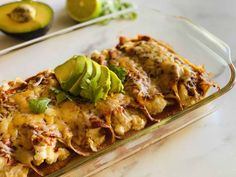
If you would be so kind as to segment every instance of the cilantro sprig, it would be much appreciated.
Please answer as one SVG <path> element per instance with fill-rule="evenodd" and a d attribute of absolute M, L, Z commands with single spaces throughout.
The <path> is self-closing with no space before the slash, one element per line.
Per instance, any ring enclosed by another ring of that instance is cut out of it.
<path fill-rule="evenodd" d="M 128 2 L 123 2 L 120 0 L 103 0 L 102 3 L 102 13 L 99 15 L 102 16 L 106 15 L 116 12 L 133 7 L 133 4 Z M 135 12 L 131 12 L 126 14 L 121 15 L 118 17 L 116 18 L 118 19 L 135 20 L 137 17 L 137 13 Z M 102 24 L 104 24 L 108 23 L 111 19 L 110 19 L 103 21 Z"/>
<path fill-rule="evenodd" d="M 73 96 L 65 91 L 62 90 L 58 88 L 52 87 L 49 89 L 54 93 L 56 94 L 56 98 L 57 104 L 59 104 L 66 100 L 68 100 L 72 101 L 78 99 L 74 96 Z"/>
<path fill-rule="evenodd" d="M 113 65 L 109 65 L 109 69 L 113 71 L 118 77 L 122 82 L 123 84 L 125 80 L 128 73 L 126 70 L 126 69 L 123 68 L 118 66 Z"/>

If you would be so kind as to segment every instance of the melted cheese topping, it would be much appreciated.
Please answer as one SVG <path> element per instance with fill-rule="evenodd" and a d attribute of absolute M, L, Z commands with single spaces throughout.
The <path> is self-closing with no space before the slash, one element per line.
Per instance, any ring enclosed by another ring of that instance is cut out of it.
<path fill-rule="evenodd" d="M 175 53 L 173 49 L 165 43 L 157 41 L 149 37 L 145 36 L 140 36 L 134 39 L 122 38 L 120 43 L 117 48 L 118 54 L 115 58 L 115 60 L 126 58 L 132 61 L 138 66 L 148 75 L 151 80 L 149 87 L 154 84 L 164 96 L 166 98 L 175 98 L 179 103 L 181 107 L 186 107 L 191 105 L 202 99 L 206 92 L 209 88 L 209 85 L 207 86 L 207 90 L 205 90 L 202 83 L 206 82 L 207 78 L 203 75 L 204 71 L 203 67 L 194 65 L 184 58 Z M 153 112 L 153 109 L 150 109 L 151 101 L 146 107 L 150 113 L 155 115 L 159 111 Z M 168 100 L 166 101 L 168 102 L 160 101 L 165 104 L 158 104 L 165 107 L 167 103 L 172 101 Z M 208 82 L 208 85 L 213 83 Z M 163 109 L 157 108 L 161 110 L 161 113 Z M 119 65 L 123 65 L 120 62 Z"/>
<path fill-rule="evenodd" d="M 117 134 L 121 136 L 125 135 L 125 133 L 131 130 L 139 130 L 144 128 L 146 124 L 147 121 L 145 117 L 141 117 L 139 114 L 131 113 L 121 107 L 118 108 L 118 109 L 114 111 L 114 114 L 112 118 L 112 122 L 114 129 L 114 130 Z"/>
<path fill-rule="evenodd" d="M 16 177 L 17 174 L 17 177 L 27 177 L 28 175 L 28 173 L 29 169 L 21 164 L 17 164 L 13 166 L 7 165 L 6 166 L 7 162 L 6 159 L 2 157 L 0 157 L 0 177 Z"/>
<path fill-rule="evenodd" d="M 101 130 L 101 128 L 96 128 L 94 129 L 87 129 L 86 132 L 87 142 L 92 150 L 95 152 L 99 149 L 96 148 L 99 147 L 105 140 L 105 135 L 104 135 L 100 132 Z"/>

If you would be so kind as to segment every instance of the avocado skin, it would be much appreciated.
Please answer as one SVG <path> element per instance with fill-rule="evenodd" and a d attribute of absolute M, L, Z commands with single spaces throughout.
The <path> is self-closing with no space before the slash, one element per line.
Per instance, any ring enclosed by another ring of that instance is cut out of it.
<path fill-rule="evenodd" d="M 44 35 L 48 32 L 52 25 L 52 21 L 51 20 L 50 24 L 49 24 L 45 27 L 31 32 L 19 33 L 10 33 L 3 30 L 0 30 L 7 35 L 8 35 L 17 39 L 24 40 L 24 41 L 33 39 L 39 37 L 40 37 Z"/>

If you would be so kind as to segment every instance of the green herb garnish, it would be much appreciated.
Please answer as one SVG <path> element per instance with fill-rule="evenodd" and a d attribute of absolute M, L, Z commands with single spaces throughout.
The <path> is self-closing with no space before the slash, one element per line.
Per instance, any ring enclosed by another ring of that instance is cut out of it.
<path fill-rule="evenodd" d="M 113 65 L 109 65 L 109 69 L 113 71 L 118 77 L 122 82 L 123 84 L 125 80 L 128 73 L 124 68 Z"/>
<path fill-rule="evenodd" d="M 28 101 L 29 103 L 29 107 L 31 112 L 35 114 L 37 114 L 44 113 L 48 107 L 48 105 L 51 100 L 47 98 L 40 98 L 38 99 L 32 99 Z"/>
<path fill-rule="evenodd" d="M 62 90 L 54 87 L 51 87 L 50 90 L 56 94 L 56 98 L 57 104 L 59 104 L 66 100 L 68 100 L 72 101 L 76 99 L 77 99 L 77 98 Z"/>
<path fill-rule="evenodd" d="M 123 2 L 120 0 L 103 0 L 102 5 L 102 11 L 100 15 L 101 16 L 108 15 L 112 13 L 116 12 L 133 7 L 133 4 L 128 2 Z M 137 17 L 137 13 L 135 12 L 131 12 L 126 14 L 121 15 L 118 17 L 116 18 L 118 19 L 135 20 Z M 112 20 L 113 19 L 109 19 L 101 22 L 101 24 L 105 24 Z"/>

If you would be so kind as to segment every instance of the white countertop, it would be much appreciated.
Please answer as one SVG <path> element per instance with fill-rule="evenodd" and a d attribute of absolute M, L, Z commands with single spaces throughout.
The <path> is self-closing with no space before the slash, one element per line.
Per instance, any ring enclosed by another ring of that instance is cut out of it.
<path fill-rule="evenodd" d="M 171 136 L 139 152 L 135 155 L 120 162 L 94 175 L 94 177 L 167 177 L 236 177 L 236 91 L 236 87 L 222 98 L 222 105 L 214 113 Z M 207 0 L 203 1 L 195 0 L 145 0 L 132 0 L 140 6 L 143 4 L 160 10 L 166 13 L 185 16 L 191 19 L 196 23 L 203 26 L 211 32 L 229 44 L 232 50 L 232 58 L 236 60 L 236 42 L 235 38 L 236 24 L 236 14 L 235 10 L 236 0 Z M 0 48 L 9 45 L 9 43 L 4 43 L 0 41 Z M 61 0 L 56 2 L 58 3 L 64 2 Z M 55 3 L 52 1 L 49 3 Z"/>

